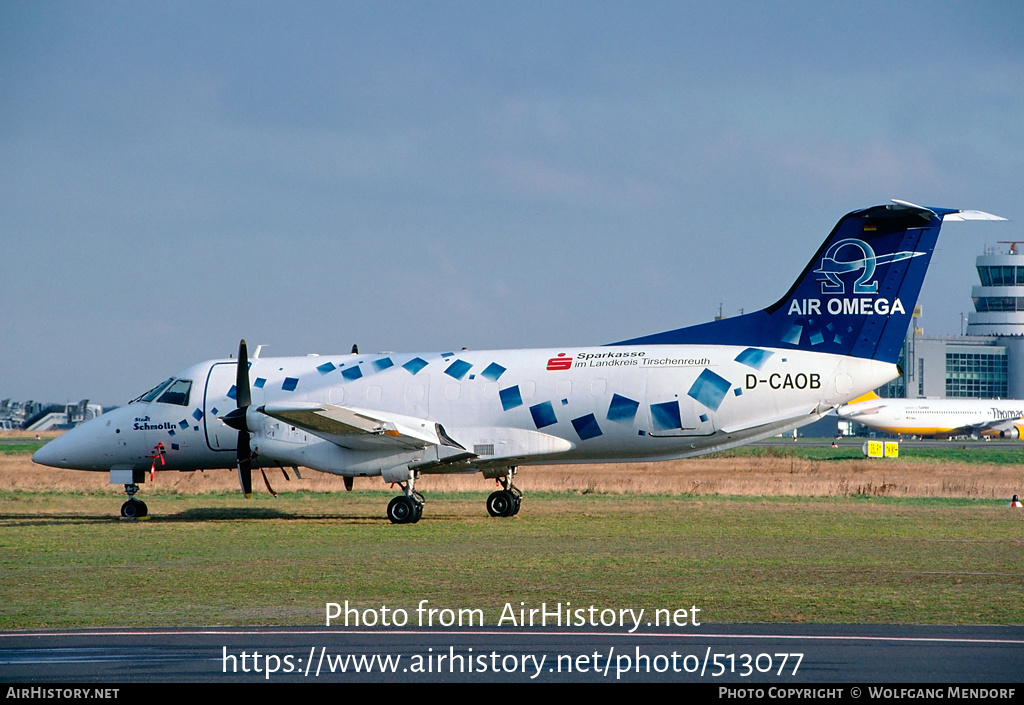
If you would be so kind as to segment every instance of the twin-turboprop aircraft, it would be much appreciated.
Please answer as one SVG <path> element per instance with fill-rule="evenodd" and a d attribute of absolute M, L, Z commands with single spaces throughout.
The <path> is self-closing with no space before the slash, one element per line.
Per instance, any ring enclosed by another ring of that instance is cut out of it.
<path fill-rule="evenodd" d="M 986 213 L 922 207 L 896 201 L 843 216 L 788 292 L 772 306 L 750 314 L 594 347 L 397 354 L 349 354 L 279 358 L 249 357 L 244 340 L 237 359 L 205 361 L 181 371 L 132 402 L 58 437 L 33 455 L 34 462 L 57 467 L 109 472 L 111 484 L 123 484 L 129 497 L 120 510 L 123 517 L 145 517 L 147 506 L 133 497 L 149 471 L 237 468 L 244 493 L 251 496 L 251 468 L 302 466 L 344 477 L 349 488 L 353 477 L 378 476 L 404 490 L 388 504 L 387 515 L 393 523 L 416 523 L 425 503 L 415 485 L 425 473 L 479 473 L 502 484 L 485 502 L 491 516 L 511 516 L 519 512 L 522 494 L 513 483 L 520 465 L 668 460 L 724 450 L 802 426 L 899 375 L 896 362 L 943 220 L 1001 219 Z"/>

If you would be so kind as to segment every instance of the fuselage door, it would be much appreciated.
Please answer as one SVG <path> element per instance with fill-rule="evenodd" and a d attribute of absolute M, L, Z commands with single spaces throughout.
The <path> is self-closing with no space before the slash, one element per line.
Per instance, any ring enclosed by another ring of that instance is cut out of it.
<path fill-rule="evenodd" d="M 238 432 L 225 424 L 218 418 L 236 408 L 236 400 L 228 396 L 235 384 L 237 365 L 233 362 L 213 364 L 207 376 L 203 399 L 203 422 L 207 445 L 213 451 L 236 451 Z"/>

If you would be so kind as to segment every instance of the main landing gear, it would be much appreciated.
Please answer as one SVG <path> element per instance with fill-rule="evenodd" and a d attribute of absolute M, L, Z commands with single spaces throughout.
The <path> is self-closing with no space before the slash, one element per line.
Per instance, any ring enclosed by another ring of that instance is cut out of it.
<path fill-rule="evenodd" d="M 522 492 L 512 483 L 517 472 L 517 467 L 509 467 L 503 470 L 492 470 L 485 472 L 485 477 L 496 478 L 503 488 L 494 492 L 487 498 L 486 507 L 491 517 L 510 517 L 519 513 L 522 501 Z M 392 499 L 387 508 L 388 519 L 395 524 L 417 523 L 422 516 L 424 501 L 423 495 L 415 491 L 414 486 L 419 472 L 410 472 L 407 480 L 395 480 L 405 493 Z"/>
<path fill-rule="evenodd" d="M 148 518 L 148 509 L 146 504 L 140 500 L 135 500 L 134 495 L 140 490 L 137 484 L 125 484 L 125 490 L 129 498 L 121 507 L 120 513 L 122 518 L 129 519 L 143 519 Z"/>
<path fill-rule="evenodd" d="M 397 484 L 403 489 L 405 494 L 396 497 L 388 504 L 387 514 L 390 521 L 395 524 L 415 523 L 419 521 L 422 516 L 424 501 L 423 495 L 414 491 L 414 485 L 417 473 L 411 473 L 408 480 Z"/>
<path fill-rule="evenodd" d="M 522 492 L 512 484 L 517 471 L 516 467 L 509 467 L 505 475 L 496 477 L 504 489 L 496 491 L 489 496 L 486 503 L 488 513 L 493 517 L 509 517 L 518 514 L 522 500 Z"/>

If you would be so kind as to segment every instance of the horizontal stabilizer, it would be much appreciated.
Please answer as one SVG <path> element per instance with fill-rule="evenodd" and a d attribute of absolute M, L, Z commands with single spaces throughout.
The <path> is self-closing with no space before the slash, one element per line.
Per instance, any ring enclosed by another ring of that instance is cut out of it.
<path fill-rule="evenodd" d="M 943 221 L 972 221 L 976 220 L 989 221 L 1006 221 L 1006 218 L 981 211 L 973 210 L 965 210 L 943 215 Z"/>

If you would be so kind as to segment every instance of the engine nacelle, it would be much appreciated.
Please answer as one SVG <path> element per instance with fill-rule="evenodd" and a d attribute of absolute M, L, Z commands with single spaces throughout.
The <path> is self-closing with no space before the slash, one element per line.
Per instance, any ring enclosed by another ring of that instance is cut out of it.
<path fill-rule="evenodd" d="M 1023 436 L 1022 431 L 1024 427 L 1015 425 L 1006 430 L 1000 431 L 999 436 L 1000 438 L 1009 439 L 1018 439 Z"/>

